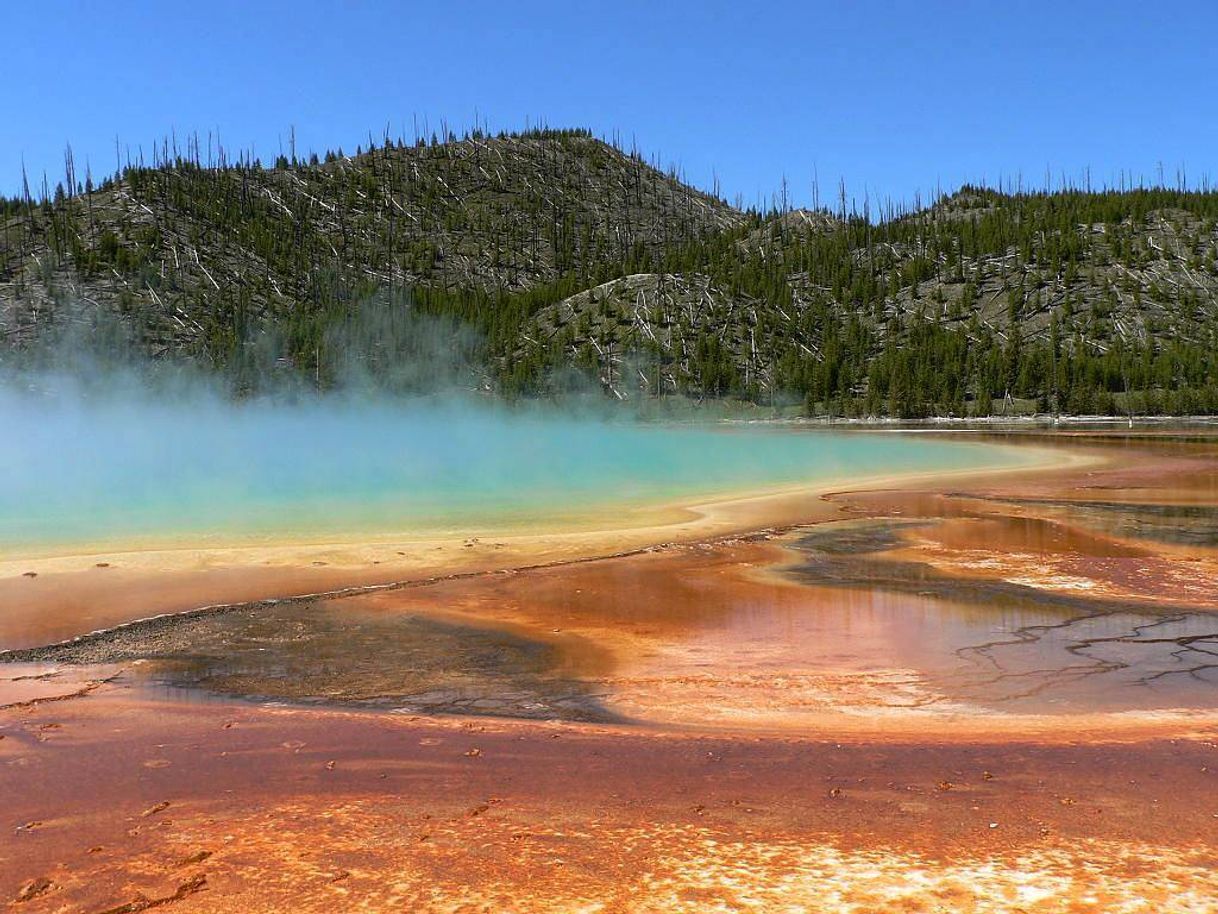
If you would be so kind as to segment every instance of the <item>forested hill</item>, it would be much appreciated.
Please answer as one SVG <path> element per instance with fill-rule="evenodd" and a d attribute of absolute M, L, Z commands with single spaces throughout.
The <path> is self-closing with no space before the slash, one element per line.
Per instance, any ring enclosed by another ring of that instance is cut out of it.
<path fill-rule="evenodd" d="M 921 210 L 872 219 L 843 211 L 743 212 L 581 131 L 538 131 L 518 135 L 382 145 L 305 161 L 203 165 L 195 145 L 94 183 L 69 167 L 61 186 L 0 201 L 0 357 L 14 361 L 46 341 L 117 326 L 154 359 L 188 358 L 257 384 L 239 370 L 259 354 L 323 387 L 354 354 L 374 376 L 419 356 L 419 336 L 466 341 L 467 382 L 512 395 L 545 395 L 581 376 L 620 400 L 644 397 L 733 398 L 815 414 L 916 416 L 1024 411 L 1200 414 L 1218 412 L 1218 193 L 1163 189 L 1008 194 L 969 186 Z M 336 333 L 371 303 L 388 318 L 371 334 Z"/>

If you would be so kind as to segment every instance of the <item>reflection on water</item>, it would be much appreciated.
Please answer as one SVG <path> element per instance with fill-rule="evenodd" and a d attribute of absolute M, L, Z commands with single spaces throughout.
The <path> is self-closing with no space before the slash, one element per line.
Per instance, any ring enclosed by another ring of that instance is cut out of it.
<path fill-rule="evenodd" d="M 1045 499 L 1020 499 L 1019 503 L 1041 509 L 1052 509 L 1063 517 L 1076 523 L 1081 523 L 1116 537 L 1146 539 L 1162 543 L 1211 547 L 1218 547 L 1218 507 L 1205 504 L 1166 504 L 1101 501 L 1072 501 Z"/>
<path fill-rule="evenodd" d="M 816 527 L 793 540 L 802 558 L 786 574 L 809 585 L 884 594 L 880 607 L 869 610 L 891 633 L 892 654 L 925 674 L 925 684 L 938 696 L 1012 710 L 1111 710 L 1216 706 L 1218 675 L 1218 616 L 1211 605 L 1213 580 L 1199 556 L 1160 554 L 1134 540 L 1117 538 L 1106 526 L 1079 527 L 1080 512 L 1035 516 L 1022 513 L 1033 499 L 935 495 L 911 497 L 872 494 L 852 500 L 890 518 Z M 1190 544 L 1206 536 L 1210 514 L 1177 506 L 1154 512 L 1162 527 L 1154 540 Z M 1116 531 L 1138 526 L 1153 504 L 1111 505 L 1106 509 Z M 1036 507 L 1076 507 L 1071 503 L 1038 501 Z"/>
<path fill-rule="evenodd" d="M 887 694 L 870 696 L 891 707 L 963 702 L 1012 711 L 1074 711 L 1192 707 L 1213 707 L 1218 694 L 1218 618 L 1208 613 L 1075 612 L 1039 605 L 1033 600 L 981 605 L 933 597 L 862 589 L 828 589 L 812 592 L 803 607 L 745 604 L 716 630 L 693 639 L 707 657 L 731 651 L 733 667 L 784 676 L 798 670 L 809 676 L 835 669 L 871 673 L 904 670 L 907 676 Z"/>
<path fill-rule="evenodd" d="M 756 586 L 652 604 L 658 618 L 671 623 L 668 606 L 700 604 L 703 611 L 695 620 L 681 610 L 683 633 L 640 659 L 638 676 L 651 682 L 698 678 L 698 688 L 682 691 L 684 702 L 712 702 L 742 714 L 763 703 L 769 712 L 821 711 L 887 707 L 956 708 L 974 706 L 1014 712 L 1047 713 L 1216 706 L 1218 690 L 1218 616 L 1207 612 L 1167 612 L 1093 608 L 1029 596 L 992 594 L 988 600 L 954 599 L 935 589 L 902 592 L 894 588 L 823 586 L 794 589 Z"/>

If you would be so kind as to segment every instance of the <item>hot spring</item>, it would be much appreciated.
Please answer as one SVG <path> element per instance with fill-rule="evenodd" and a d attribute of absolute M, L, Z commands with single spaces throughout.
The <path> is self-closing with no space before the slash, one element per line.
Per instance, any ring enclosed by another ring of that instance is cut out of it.
<path fill-rule="evenodd" d="M 563 525 L 590 518 L 612 524 L 615 507 L 711 497 L 801 483 L 853 483 L 874 475 L 1014 466 L 1030 459 L 1012 449 L 897 433 L 812 431 L 758 424 L 652 424 L 453 403 L 440 405 L 331 398 L 286 404 L 267 400 L 235 404 L 220 397 L 56 399 L 0 393 L 0 549 L 31 554 L 77 543 L 265 540 L 483 531 L 532 524 Z"/>

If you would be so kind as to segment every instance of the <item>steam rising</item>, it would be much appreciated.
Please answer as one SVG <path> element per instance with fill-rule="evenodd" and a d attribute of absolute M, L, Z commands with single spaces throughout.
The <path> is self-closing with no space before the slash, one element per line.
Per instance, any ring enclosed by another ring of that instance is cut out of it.
<path fill-rule="evenodd" d="M 312 391 L 297 373 L 247 358 L 234 373 L 218 378 L 173 361 L 157 364 L 130 358 L 111 341 L 104 352 L 58 349 L 55 359 L 42 352 L 9 367 L 0 390 L 0 548 L 23 551 L 66 542 L 196 540 L 404 533 L 435 530 L 471 532 L 514 523 L 603 515 L 617 504 L 910 467 L 971 466 L 994 461 L 987 449 L 876 435 L 797 434 L 776 430 L 647 424 L 589 409 L 579 398 L 559 406 L 508 406 L 476 393 L 477 377 L 462 356 L 473 345 L 454 329 L 398 317 L 391 333 L 366 315 L 348 325 L 326 368 L 334 380 L 328 392 Z"/>

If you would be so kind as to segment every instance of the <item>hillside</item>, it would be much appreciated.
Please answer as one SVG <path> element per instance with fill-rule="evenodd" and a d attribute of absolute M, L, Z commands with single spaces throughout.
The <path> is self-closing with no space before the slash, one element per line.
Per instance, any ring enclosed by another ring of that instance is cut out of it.
<path fill-rule="evenodd" d="M 579 372 L 619 399 L 666 396 L 739 398 L 767 405 L 791 404 L 810 414 L 979 415 L 1005 411 L 1218 413 L 1218 193 L 1162 189 L 1009 194 L 968 186 L 925 209 L 870 222 L 856 214 L 796 210 L 765 215 L 737 210 L 580 131 L 546 131 L 427 144 L 392 144 L 316 161 L 206 167 L 179 155 L 153 167 L 132 167 L 97 186 L 0 203 L 0 332 L 10 353 L 112 315 L 153 357 L 190 357 L 225 371 L 263 352 L 325 386 L 354 337 L 334 333 L 374 298 L 390 311 L 435 317 L 445 332 L 469 341 L 479 383 L 510 395 L 547 394 Z M 419 349 L 379 331 L 361 338 L 376 373 Z M 388 333 L 418 334 L 415 325 L 390 320 Z"/>
<path fill-rule="evenodd" d="M 856 219 L 819 222 L 791 230 L 789 217 L 775 216 L 747 233 L 731 252 L 707 252 L 681 272 L 616 280 L 541 309 L 525 325 L 514 357 L 553 363 L 574 361 L 595 367 L 606 385 L 626 384 L 631 372 L 650 390 L 716 395 L 729 391 L 757 400 L 801 393 L 809 412 L 921 415 L 936 412 L 983 414 L 1017 407 L 1067 412 L 1212 412 L 1218 373 L 1218 195 L 1152 191 L 1111 194 L 1068 193 L 1009 196 L 971 190 L 918 213 L 875 225 Z"/>
<path fill-rule="evenodd" d="M 0 243 L 0 315 L 5 333 L 24 342 L 58 318 L 79 319 L 80 305 L 131 314 L 152 351 L 204 349 L 216 357 L 267 322 L 294 321 L 344 306 L 389 286 L 521 291 L 566 275 L 646 257 L 699 236 L 738 225 L 742 217 L 730 207 L 577 130 L 412 146 L 390 144 L 351 156 L 333 152 L 320 161 L 206 168 L 180 156 L 161 168 L 132 168 L 93 191 L 69 195 L 61 189 L 42 206 L 10 201 Z"/>

